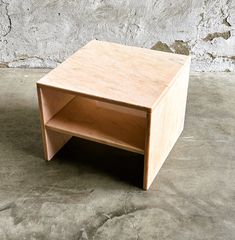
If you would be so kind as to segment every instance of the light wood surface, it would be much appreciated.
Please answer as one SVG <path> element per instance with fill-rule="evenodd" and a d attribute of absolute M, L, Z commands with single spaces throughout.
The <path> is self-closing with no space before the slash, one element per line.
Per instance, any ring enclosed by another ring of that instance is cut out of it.
<path fill-rule="evenodd" d="M 187 56 L 134 47 L 120 45 L 118 44 L 93 40 L 70 57 L 64 62 L 40 80 L 38 84 L 46 85 L 84 95 L 85 96 L 90 96 L 124 105 L 151 110 L 170 85 L 181 69 L 189 57 Z"/>
<path fill-rule="evenodd" d="M 144 153 L 145 139 L 146 118 L 145 117 L 133 115 L 129 113 L 118 111 L 109 107 L 98 104 L 93 100 L 86 99 L 82 97 L 76 97 L 71 101 L 46 124 L 46 128 L 63 133 L 69 134 L 109 145 L 117 147 L 142 154 Z"/>
<path fill-rule="evenodd" d="M 118 44 L 98 41 L 91 41 L 59 66 L 37 82 L 38 93 L 45 157 L 49 161 L 56 153 L 72 136 L 76 136 L 138 153 L 144 154 L 144 165 L 143 188 L 148 189 L 153 181 L 183 129 L 185 112 L 190 61 L 190 57 L 127 46 L 123 46 Z"/>
<path fill-rule="evenodd" d="M 181 75 L 176 80 L 172 86 L 156 107 L 153 112 L 148 114 L 147 118 L 147 122 L 146 140 L 144 172 L 144 184 L 143 182 L 144 189 L 148 189 L 153 181 L 157 174 L 167 157 L 181 133 L 183 129 L 184 125 L 185 112 L 188 86 L 189 69 L 190 61 L 184 67 Z"/>
<path fill-rule="evenodd" d="M 68 134 L 64 134 L 51 131 L 48 131 L 45 127 L 46 122 L 47 122 L 60 110 L 69 102 L 74 98 L 74 95 L 67 94 L 60 91 L 54 91 L 54 90 L 47 87 L 40 87 L 38 86 L 37 88 L 40 113 L 41 125 L 42 137 L 44 148 L 44 155 L 46 160 L 50 160 L 58 151 L 72 136 L 73 135 Z"/>

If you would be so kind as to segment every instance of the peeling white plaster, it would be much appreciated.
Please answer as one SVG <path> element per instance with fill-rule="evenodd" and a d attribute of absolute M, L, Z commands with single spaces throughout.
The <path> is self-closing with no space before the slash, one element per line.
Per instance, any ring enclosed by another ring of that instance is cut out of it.
<path fill-rule="evenodd" d="M 144 1 L 132 0 L 72 0 L 68 1 L 60 0 L 47 0 L 43 1 L 31 0 L 0 0 L 0 64 L 6 64 L 10 67 L 54 67 L 79 48 L 94 38 L 101 40 L 118 42 L 124 44 L 150 48 L 158 42 L 166 44 L 173 52 L 181 51 L 181 48 L 175 49 L 175 42 L 182 44 L 182 54 L 186 47 L 192 56 L 192 70 L 199 71 L 235 71 L 235 0 L 181 0 L 177 1 L 171 0 L 148 0 Z M 224 34 L 209 41 L 204 40 L 210 34 L 215 35 L 215 33 Z M 227 35 L 232 35 L 226 39 Z"/>

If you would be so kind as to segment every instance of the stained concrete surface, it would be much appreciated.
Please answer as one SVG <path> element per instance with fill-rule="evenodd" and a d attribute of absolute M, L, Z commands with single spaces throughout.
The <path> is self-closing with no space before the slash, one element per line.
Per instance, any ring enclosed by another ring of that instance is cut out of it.
<path fill-rule="evenodd" d="M 132 0 L 48 0 L 41 1 L 35 0 L 0 0 L 0 66 L 19 67 L 54 67 L 90 40 L 95 38 L 101 40 L 112 41 L 124 44 L 150 48 L 154 46 L 155 49 L 172 51 L 178 53 L 192 55 L 192 69 L 196 71 L 235 71 L 235 0 L 229 0 L 150 0 L 146 1 Z"/>
<path fill-rule="evenodd" d="M 51 162 L 44 162 L 43 156 L 36 97 L 35 81 L 45 74 L 48 70 L 1 69 L 0 74 L 0 239 L 48 239 L 52 240 L 89 239 L 144 239 L 182 239 L 233 240 L 235 236 L 235 75 L 231 73 L 201 74 L 191 74 L 187 107 L 185 130 L 167 159 L 150 189 L 147 193 L 141 189 L 143 165 L 143 157 L 139 155 L 102 145 L 78 139 L 72 139 Z"/>

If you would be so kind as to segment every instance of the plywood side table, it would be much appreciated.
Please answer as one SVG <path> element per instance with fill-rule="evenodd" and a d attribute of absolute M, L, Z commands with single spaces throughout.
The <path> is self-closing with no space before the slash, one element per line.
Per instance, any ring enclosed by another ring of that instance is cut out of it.
<path fill-rule="evenodd" d="M 86 45 L 37 82 L 37 87 L 41 121 L 43 143 L 46 160 L 50 160 L 71 137 L 75 136 L 135 152 L 144 154 L 144 167 L 143 188 L 148 189 L 168 155 L 184 127 L 184 122 L 190 62 L 190 57 L 186 56 L 127 46 L 112 43 L 93 40 Z"/>

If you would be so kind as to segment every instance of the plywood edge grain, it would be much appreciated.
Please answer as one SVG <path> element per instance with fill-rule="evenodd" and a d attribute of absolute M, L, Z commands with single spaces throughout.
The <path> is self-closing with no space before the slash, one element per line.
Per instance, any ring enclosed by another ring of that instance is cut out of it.
<path fill-rule="evenodd" d="M 48 120 L 52 118 L 62 107 L 74 98 L 74 96 L 72 95 L 67 95 L 65 94 L 60 96 L 59 101 L 54 101 L 55 93 L 53 92 L 48 92 L 47 93 L 48 89 L 39 85 L 36 85 L 37 87 L 38 98 L 40 117 L 41 130 L 44 149 L 44 156 L 46 160 L 50 160 L 59 150 L 72 136 L 67 134 L 57 133 L 50 130 L 46 129 L 45 124 Z"/>
<path fill-rule="evenodd" d="M 46 140 L 45 131 L 44 120 L 42 108 L 42 102 L 40 88 L 38 85 L 36 85 L 38 100 L 39 111 L 40 123 L 42 138 L 44 153 L 44 158 L 47 159 L 47 154 L 48 156 L 47 151 L 48 153 L 47 148 Z"/>
<path fill-rule="evenodd" d="M 40 87 L 45 87 L 60 91 L 65 93 L 72 94 L 76 96 L 79 96 L 84 97 L 90 99 L 96 100 L 101 102 L 105 102 L 122 106 L 139 110 L 144 110 L 142 111 L 150 112 L 151 110 L 152 109 L 145 106 L 128 103 L 123 101 L 119 101 L 111 99 L 98 96 L 84 93 L 74 91 L 70 90 L 64 89 L 61 87 L 54 87 L 53 85 L 37 82 L 37 85 Z"/>
<path fill-rule="evenodd" d="M 150 112 L 151 113 L 147 113 L 146 120 L 146 129 L 145 144 L 144 161 L 144 165 L 143 182 L 143 188 L 144 190 L 148 190 L 151 184 L 151 182 L 149 182 L 148 174 L 149 170 L 149 163 L 150 145 L 150 134 L 151 118 L 152 113 Z"/>

